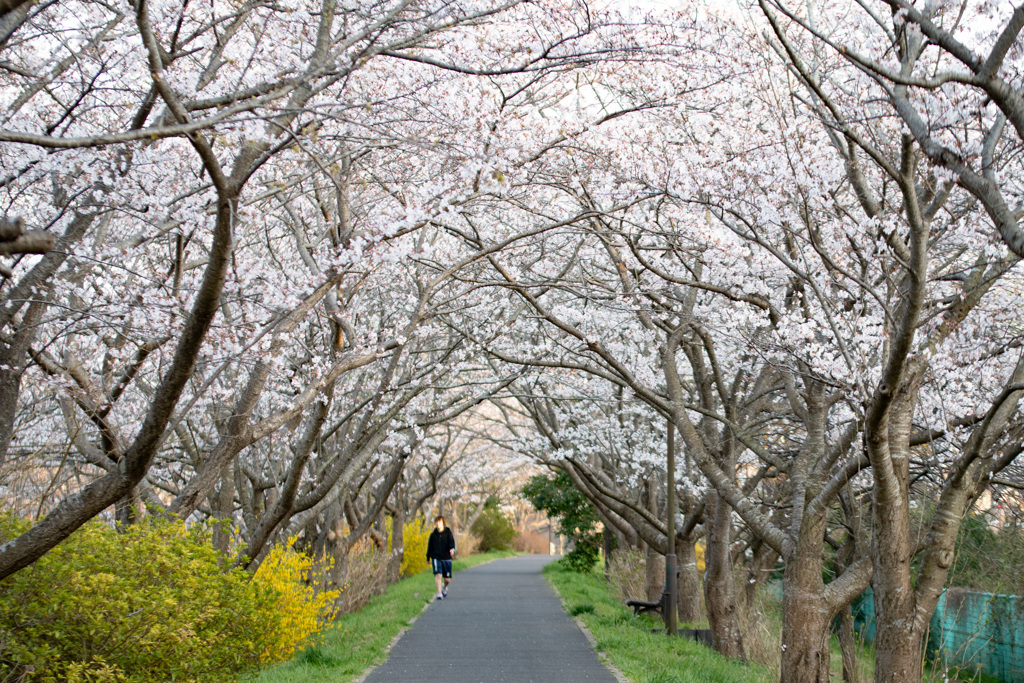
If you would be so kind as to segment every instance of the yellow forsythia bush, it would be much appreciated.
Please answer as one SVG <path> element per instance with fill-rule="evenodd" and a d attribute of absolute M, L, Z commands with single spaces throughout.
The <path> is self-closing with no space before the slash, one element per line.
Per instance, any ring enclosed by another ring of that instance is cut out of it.
<path fill-rule="evenodd" d="M 420 517 L 403 524 L 403 543 L 404 551 L 401 569 L 402 576 L 407 577 L 421 572 L 429 568 L 429 564 L 426 559 L 427 542 L 433 527 L 429 525 Z"/>
<path fill-rule="evenodd" d="M 304 648 L 312 642 L 335 613 L 335 604 L 340 592 L 336 590 L 318 591 L 309 579 L 314 564 L 311 557 L 292 548 L 293 539 L 286 545 L 274 546 L 260 565 L 254 577 L 254 584 L 269 589 L 276 596 L 274 609 L 279 621 L 277 630 L 272 641 L 261 657 L 265 663 L 287 660 L 298 650 Z"/>
<path fill-rule="evenodd" d="M 252 576 L 240 569 L 225 569 L 223 556 L 213 548 L 210 531 L 169 520 L 149 519 L 121 533 L 98 521 L 89 522 L 36 562 L 0 582 L 0 680 L 61 681 L 137 683 L 168 680 L 183 681 L 227 680 L 262 667 L 262 656 L 276 639 L 276 593 L 249 581 Z M 10 516 L 0 516 L 0 543 L 27 528 L 27 523 Z"/>
<path fill-rule="evenodd" d="M 304 582 L 312 563 L 293 551 L 273 550 L 258 580 L 242 569 L 234 569 L 212 545 L 211 529 L 151 517 L 121 533 L 97 520 L 85 525 L 35 563 L 0 582 L 0 681 L 95 683 L 146 683 L 170 680 L 184 682 L 230 681 L 288 656 L 320 631 L 317 619 L 328 615 L 332 594 L 315 595 Z M 0 544 L 22 532 L 28 524 L 12 516 L 0 514 Z"/>

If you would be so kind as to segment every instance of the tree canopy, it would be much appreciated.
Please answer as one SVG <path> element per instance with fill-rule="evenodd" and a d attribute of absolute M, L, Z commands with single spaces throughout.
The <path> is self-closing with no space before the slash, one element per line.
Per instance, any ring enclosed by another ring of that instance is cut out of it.
<path fill-rule="evenodd" d="M 698 614 L 702 589 L 716 650 L 745 658 L 733 571 L 739 563 L 755 586 L 776 563 L 783 564 L 783 681 L 827 681 L 830 625 L 869 584 L 875 589 L 877 681 L 920 678 L 922 635 L 953 568 L 962 519 L 980 505 L 1006 526 L 1020 525 L 1024 386 L 1021 203 L 1023 7 L 978 1 L 828 0 L 639 7 L 560 0 L 351 0 L 105 3 L 12 2 L 0 8 L 0 201 L 0 483 L 6 508 L 32 522 L 0 545 L 0 580 L 23 571 L 94 517 L 126 529 L 148 515 L 228 522 L 210 541 L 236 566 L 255 570 L 276 544 L 293 544 L 332 561 L 339 582 L 352 547 L 418 516 L 464 503 L 482 520 L 495 489 L 530 479 L 527 496 L 587 548 L 597 521 L 623 543 L 681 557 L 681 613 Z M 677 509 L 666 510 L 665 444 L 669 422 L 679 436 Z M 693 547 L 703 538 L 708 569 L 698 577 Z"/>

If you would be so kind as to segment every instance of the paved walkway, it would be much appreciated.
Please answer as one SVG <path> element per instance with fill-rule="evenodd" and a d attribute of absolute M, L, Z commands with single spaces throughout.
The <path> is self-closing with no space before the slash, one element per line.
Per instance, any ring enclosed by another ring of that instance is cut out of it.
<path fill-rule="evenodd" d="M 447 599 L 433 603 L 396 645 L 387 661 L 371 673 L 365 683 L 381 683 L 433 681 L 440 683 L 566 683 L 588 682 L 615 683 L 615 678 L 602 664 L 575 622 L 567 615 L 541 573 L 542 567 L 553 559 L 549 556 L 527 555 L 487 563 L 455 574 Z"/>

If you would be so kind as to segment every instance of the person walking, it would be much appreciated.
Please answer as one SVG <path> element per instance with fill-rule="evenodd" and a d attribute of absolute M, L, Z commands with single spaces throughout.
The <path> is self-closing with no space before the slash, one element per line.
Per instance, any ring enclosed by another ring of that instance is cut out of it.
<path fill-rule="evenodd" d="M 446 526 L 445 518 L 439 515 L 435 521 L 436 527 L 431 533 L 428 539 L 426 556 L 432 567 L 437 592 L 435 596 L 435 600 L 442 600 L 447 596 L 449 584 L 452 578 L 452 561 L 456 551 L 454 536 L 450 528 Z"/>

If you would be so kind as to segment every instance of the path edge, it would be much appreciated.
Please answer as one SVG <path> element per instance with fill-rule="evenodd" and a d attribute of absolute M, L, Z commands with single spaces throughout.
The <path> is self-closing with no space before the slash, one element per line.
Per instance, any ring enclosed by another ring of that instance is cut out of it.
<path fill-rule="evenodd" d="M 564 612 L 574 621 L 585 637 L 603 665 L 609 670 L 619 683 L 631 683 L 630 679 L 625 676 L 621 670 L 616 667 L 606 653 L 597 649 L 597 640 L 579 616 L 573 616 L 569 615 L 568 604 L 550 578 L 542 574 L 551 589 L 560 602 Z"/>
<path fill-rule="evenodd" d="M 349 682 L 351 683 L 363 683 L 375 669 L 386 662 L 391 652 L 400 640 L 412 627 L 415 623 L 427 610 L 436 601 L 432 598 L 426 602 L 420 612 L 409 620 L 395 636 L 383 651 L 384 656 L 381 662 L 368 666 L 359 676 Z M 510 559 L 507 557 L 503 558 L 494 558 L 468 568 L 471 569 L 504 559 Z M 624 680 L 619 683 L 629 683 L 628 680 Z"/>
<path fill-rule="evenodd" d="M 359 676 L 351 681 L 351 683 L 363 683 L 368 676 L 377 668 L 387 660 L 391 652 L 406 632 L 408 632 L 416 622 L 434 602 L 433 598 L 426 602 L 420 612 L 409 620 L 400 630 L 386 647 L 383 652 L 384 657 L 380 663 L 372 664 Z"/>

